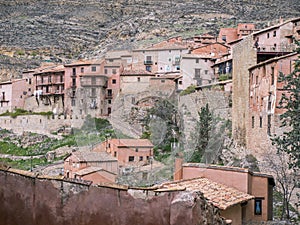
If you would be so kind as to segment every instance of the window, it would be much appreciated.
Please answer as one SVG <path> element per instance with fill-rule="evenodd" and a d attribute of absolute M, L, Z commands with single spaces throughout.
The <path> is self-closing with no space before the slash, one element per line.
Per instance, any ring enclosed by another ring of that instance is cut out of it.
<path fill-rule="evenodd" d="M 92 72 L 95 72 L 96 70 L 96 66 L 92 66 L 91 69 Z"/>
<path fill-rule="evenodd" d="M 252 117 L 252 128 L 254 128 L 255 123 L 255 119 L 253 115 Z"/>
<path fill-rule="evenodd" d="M 205 70 L 205 74 L 207 75 L 208 74 L 208 70 Z"/>
<path fill-rule="evenodd" d="M 75 106 L 76 105 L 75 100 L 76 99 L 72 99 L 71 102 L 71 106 Z"/>
<path fill-rule="evenodd" d="M 268 32 L 267 34 L 267 38 L 271 37 L 270 36 Z"/>
<path fill-rule="evenodd" d="M 134 160 L 134 156 L 129 156 L 129 162 L 133 162 Z"/>
<path fill-rule="evenodd" d="M 201 69 L 195 69 L 195 78 L 200 78 L 200 75 Z"/>
<path fill-rule="evenodd" d="M 81 67 L 81 73 L 84 73 L 84 67 Z"/>
<path fill-rule="evenodd" d="M 72 71 L 72 75 L 75 76 L 76 76 L 76 68 L 73 68 Z"/>
<path fill-rule="evenodd" d="M 256 84 L 258 84 L 258 76 L 256 76 Z"/>
<path fill-rule="evenodd" d="M 112 102 L 109 98 L 108 103 L 108 104 L 112 104 L 110 103 Z"/>
<path fill-rule="evenodd" d="M 138 152 L 138 148 L 136 148 L 135 151 Z"/>
<path fill-rule="evenodd" d="M 115 150 L 114 155 L 114 157 L 117 157 L 117 152 Z"/>
<path fill-rule="evenodd" d="M 270 137 L 271 133 L 271 115 L 268 115 L 268 118 L 267 123 L 268 121 L 267 133 Z"/>
<path fill-rule="evenodd" d="M 206 59 L 203 61 L 207 62 L 207 59 Z"/>
<path fill-rule="evenodd" d="M 116 79 L 112 79 L 112 84 L 116 84 Z"/>
<path fill-rule="evenodd" d="M 96 88 L 92 88 L 91 91 L 91 96 L 94 97 L 96 96 Z"/>
<path fill-rule="evenodd" d="M 146 66 L 146 71 L 151 72 L 152 69 L 151 66 Z"/>
<path fill-rule="evenodd" d="M 96 77 L 92 77 L 91 80 L 91 84 L 94 85 L 96 84 Z"/>
<path fill-rule="evenodd" d="M 28 88 L 28 92 L 31 92 L 31 88 Z"/>
<path fill-rule="evenodd" d="M 29 78 L 28 83 L 31 84 L 32 82 L 31 78 Z"/>
<path fill-rule="evenodd" d="M 182 81 L 179 81 L 178 84 L 181 85 L 182 85 Z"/>
<path fill-rule="evenodd" d="M 107 74 L 108 72 L 108 70 L 106 69 L 104 69 L 104 73 Z"/>
<path fill-rule="evenodd" d="M 273 37 L 276 37 L 276 31 L 273 31 Z"/>
<path fill-rule="evenodd" d="M 274 85 L 274 67 L 271 67 L 271 85 Z"/>
<path fill-rule="evenodd" d="M 139 161 L 143 161 L 143 156 L 140 156 L 139 159 Z"/>
<path fill-rule="evenodd" d="M 226 35 L 222 35 L 222 41 L 226 42 Z"/>
<path fill-rule="evenodd" d="M 140 82 L 140 77 L 137 77 L 137 81 Z"/>
<path fill-rule="evenodd" d="M 161 80 L 161 83 L 165 83 L 165 80 Z"/>
<path fill-rule="evenodd" d="M 254 214 L 257 215 L 262 215 L 262 199 L 260 198 L 255 198 L 254 210 Z"/>
<path fill-rule="evenodd" d="M 117 74 L 116 69 L 112 69 L 112 74 L 116 74 L 116 72 Z"/>
<path fill-rule="evenodd" d="M 260 128 L 262 128 L 262 124 L 263 120 L 262 121 L 262 116 L 260 116 Z"/>
<path fill-rule="evenodd" d="M 199 59 L 196 59 L 196 63 L 199 63 Z"/>

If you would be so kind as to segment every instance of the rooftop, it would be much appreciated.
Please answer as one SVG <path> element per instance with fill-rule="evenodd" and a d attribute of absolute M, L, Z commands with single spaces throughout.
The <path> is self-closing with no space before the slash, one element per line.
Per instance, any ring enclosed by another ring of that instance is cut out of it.
<path fill-rule="evenodd" d="M 77 151 L 72 153 L 80 162 L 93 162 L 97 161 L 101 162 L 110 161 L 117 161 L 117 159 L 113 157 L 109 154 L 105 152 L 99 152 L 81 151 Z"/>
<path fill-rule="evenodd" d="M 115 174 L 111 172 L 103 169 L 104 168 L 98 167 L 88 167 L 86 168 L 79 170 L 81 171 L 76 172 L 76 174 L 81 176 L 90 174 L 96 172 L 101 171 L 105 171 L 112 174 Z"/>
<path fill-rule="evenodd" d="M 111 143 L 116 145 L 120 147 L 153 147 L 153 144 L 147 139 L 111 139 L 110 142 Z"/>
<path fill-rule="evenodd" d="M 254 198 L 254 196 L 248 194 L 240 191 L 234 188 L 229 187 L 225 185 L 214 182 L 206 178 L 195 178 L 191 179 L 173 182 L 169 182 L 161 185 L 157 191 L 180 190 L 184 189 L 188 191 L 200 191 L 209 202 L 218 208 L 222 210 L 226 210 L 228 208 L 241 203 L 246 202 Z"/>

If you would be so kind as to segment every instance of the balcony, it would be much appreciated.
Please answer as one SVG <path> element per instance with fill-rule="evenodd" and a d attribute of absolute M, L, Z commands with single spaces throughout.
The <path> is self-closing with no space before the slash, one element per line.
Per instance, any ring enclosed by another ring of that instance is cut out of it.
<path fill-rule="evenodd" d="M 144 63 L 144 65 L 152 65 L 153 63 L 153 61 L 151 60 L 145 60 Z"/>
<path fill-rule="evenodd" d="M 113 97 L 113 95 L 111 94 L 106 94 L 105 97 L 107 99 L 112 99 Z"/>
<path fill-rule="evenodd" d="M 295 44 L 281 44 L 277 46 L 275 45 L 263 45 L 259 44 L 258 48 L 257 46 L 257 51 L 258 53 L 275 52 L 273 53 L 278 52 L 293 52 L 296 48 Z"/>

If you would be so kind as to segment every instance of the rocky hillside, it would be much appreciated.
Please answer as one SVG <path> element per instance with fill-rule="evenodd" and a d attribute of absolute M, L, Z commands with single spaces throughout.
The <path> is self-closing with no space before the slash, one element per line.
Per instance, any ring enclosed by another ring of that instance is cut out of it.
<path fill-rule="evenodd" d="M 217 34 L 218 28 L 232 26 L 239 22 L 252 22 L 257 23 L 259 27 L 265 27 L 269 22 L 284 18 L 300 17 L 300 7 L 297 0 L 176 0 L 152 0 L 148 1 L 136 0 L 93 0 L 89 1 L 69 0 L 0 0 L 0 53 L 9 57 L 0 57 L 0 66 L 8 78 L 15 76 L 22 68 L 33 67 L 42 60 L 58 61 L 79 57 L 95 57 L 100 55 L 107 49 L 135 47 L 142 44 L 146 44 L 177 35 L 187 36 L 209 32 Z M 18 58 L 18 65 L 9 75 L 6 70 L 16 63 L 14 58 Z M 29 63 L 24 63 L 28 59 L 33 61 Z"/>

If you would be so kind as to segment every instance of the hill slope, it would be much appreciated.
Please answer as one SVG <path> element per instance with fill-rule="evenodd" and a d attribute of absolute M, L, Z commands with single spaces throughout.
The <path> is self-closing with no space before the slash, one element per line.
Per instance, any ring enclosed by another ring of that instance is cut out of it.
<path fill-rule="evenodd" d="M 280 18 L 290 18 L 300 16 L 300 7 L 297 0 L 187 0 L 144 1 L 140 0 L 95 0 L 91 1 L 79 0 L 14 0 L 8 1 L 0 0 L 0 54 L 8 55 L 3 64 L 1 56 L 0 63 L 2 68 L 6 69 L 14 65 L 14 58 L 10 64 L 6 61 L 16 57 L 20 61 L 30 59 L 38 63 L 41 59 L 56 60 L 76 57 L 81 54 L 82 58 L 99 55 L 105 49 L 128 47 L 145 44 L 172 36 L 182 35 L 187 36 L 194 34 L 199 34 L 209 31 L 216 34 L 220 27 L 232 26 L 239 22 L 256 22 L 259 27 L 263 27 L 270 21 L 278 20 Z M 19 67 L 14 70 L 19 71 Z M 29 68 L 31 63 L 27 64 Z"/>

